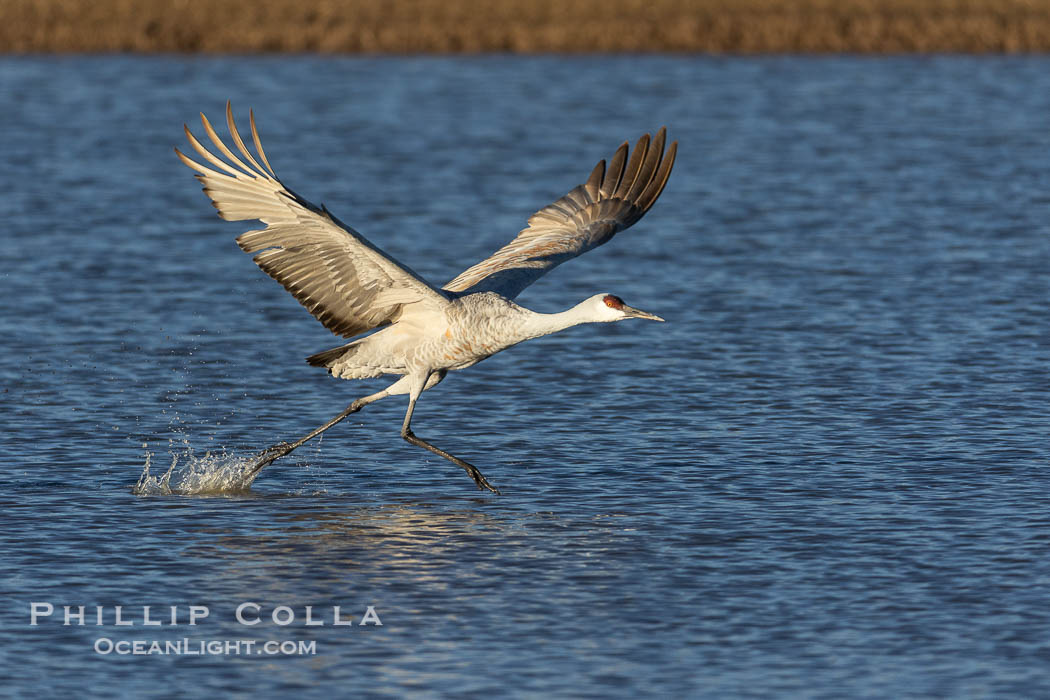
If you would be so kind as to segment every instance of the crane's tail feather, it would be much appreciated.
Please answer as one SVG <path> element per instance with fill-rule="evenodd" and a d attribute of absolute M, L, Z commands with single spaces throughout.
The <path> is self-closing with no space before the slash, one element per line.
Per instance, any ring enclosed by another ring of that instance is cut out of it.
<path fill-rule="evenodd" d="M 307 362 L 312 366 L 330 368 L 339 360 L 344 359 L 355 351 L 356 342 L 317 353 L 308 357 Z"/>

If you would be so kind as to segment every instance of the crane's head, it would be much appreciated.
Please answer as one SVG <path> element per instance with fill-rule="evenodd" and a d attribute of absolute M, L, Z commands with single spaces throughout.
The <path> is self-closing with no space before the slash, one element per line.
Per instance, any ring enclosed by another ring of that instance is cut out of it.
<path fill-rule="evenodd" d="M 620 297 L 610 294 L 598 294 L 584 302 L 593 311 L 596 321 L 603 322 L 609 322 L 618 321 L 630 318 L 638 318 L 664 322 L 663 318 L 647 312 L 626 305 Z"/>

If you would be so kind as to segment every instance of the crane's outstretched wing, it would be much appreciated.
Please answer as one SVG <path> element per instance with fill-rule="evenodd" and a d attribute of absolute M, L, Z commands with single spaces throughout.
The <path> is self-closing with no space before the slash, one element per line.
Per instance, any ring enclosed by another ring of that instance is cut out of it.
<path fill-rule="evenodd" d="M 256 150 L 266 170 L 249 152 L 236 128 L 231 107 L 227 103 L 227 121 L 232 138 L 247 164 L 225 145 L 202 112 L 203 128 L 224 161 L 204 147 L 185 126 L 188 142 L 214 169 L 196 162 L 175 149 L 183 163 L 200 174 L 196 175 L 222 218 L 231 221 L 257 219 L 268 225 L 265 229 L 246 232 L 236 239 L 244 252 L 256 254 L 253 259 L 261 269 L 283 285 L 312 315 L 334 333 L 348 338 L 392 322 L 416 309 L 441 307 L 448 303 L 448 297 L 330 214 L 324 207 L 317 207 L 285 187 L 272 170 L 259 139 L 252 113 L 251 131 Z"/>
<path fill-rule="evenodd" d="M 463 293 L 493 291 L 512 299 L 551 269 L 610 240 L 614 234 L 631 226 L 649 210 L 661 193 L 667 181 L 675 159 L 677 142 L 673 142 L 664 154 L 666 130 L 662 127 L 653 140 L 648 133 L 639 139 L 628 162 L 628 143 L 623 143 L 615 153 L 607 169 L 605 160 L 598 163 L 585 184 L 577 186 L 565 196 L 531 216 L 527 227 L 514 239 L 487 259 L 473 266 L 444 286 L 445 290 Z"/>

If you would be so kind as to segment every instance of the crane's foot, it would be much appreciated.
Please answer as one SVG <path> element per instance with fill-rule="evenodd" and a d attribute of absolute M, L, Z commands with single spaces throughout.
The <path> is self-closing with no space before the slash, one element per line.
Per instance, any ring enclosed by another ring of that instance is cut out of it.
<path fill-rule="evenodd" d="M 466 469 L 469 475 L 473 478 L 479 489 L 486 489 L 498 495 L 502 494 L 497 488 L 490 484 L 484 476 L 479 470 L 468 463 L 463 462 L 462 466 Z"/>
<path fill-rule="evenodd" d="M 471 477 L 477 485 L 479 489 L 486 489 L 498 495 L 502 494 L 496 487 L 492 486 L 480 471 L 473 465 L 437 447 L 423 439 L 417 436 L 408 428 L 402 429 L 402 437 L 410 443 L 424 448 L 442 457 L 463 468 Z"/>
<path fill-rule="evenodd" d="M 296 448 L 289 442 L 283 442 L 265 449 L 256 455 L 249 469 L 249 474 L 254 474 L 278 459 L 286 455 Z"/>

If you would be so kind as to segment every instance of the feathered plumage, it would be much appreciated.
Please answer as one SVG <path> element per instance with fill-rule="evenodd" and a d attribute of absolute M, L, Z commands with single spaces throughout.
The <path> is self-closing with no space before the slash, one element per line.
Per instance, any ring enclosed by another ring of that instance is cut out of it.
<path fill-rule="evenodd" d="M 182 162 L 194 171 L 221 217 L 227 220 L 260 220 L 266 228 L 245 232 L 236 239 L 239 246 L 333 333 L 350 338 L 384 326 L 390 326 L 343 346 L 312 355 L 308 361 L 344 378 L 362 378 L 390 374 L 402 376 L 385 390 L 359 399 L 332 420 L 294 443 L 282 443 L 260 453 L 249 470 L 253 474 L 372 402 L 397 393 L 410 395 L 401 437 L 463 467 L 480 487 L 497 491 L 474 466 L 413 435 L 409 425 L 418 395 L 439 383 L 449 371 L 467 367 L 519 342 L 580 324 L 638 318 L 662 321 L 659 317 L 630 307 L 613 294 L 598 294 L 559 314 L 538 314 L 512 302 L 523 289 L 556 266 L 602 244 L 640 219 L 661 195 L 674 163 L 677 142 L 665 150 L 666 131 L 640 137 L 630 155 L 625 141 L 607 164 L 601 160 L 585 183 L 531 216 L 525 229 L 500 250 L 438 289 L 392 258 L 328 212 L 304 199 L 282 183 L 267 160 L 251 113 L 249 123 L 257 157 L 253 156 L 236 128 L 229 102 L 226 121 L 239 156 L 225 144 L 202 113 L 201 122 L 214 150 L 209 150 L 186 128 L 186 137 L 203 164 L 175 150 Z"/>

